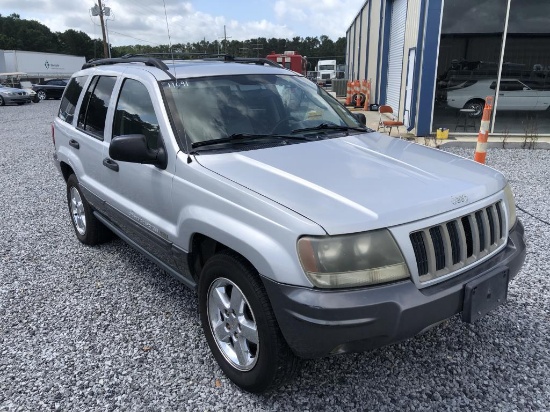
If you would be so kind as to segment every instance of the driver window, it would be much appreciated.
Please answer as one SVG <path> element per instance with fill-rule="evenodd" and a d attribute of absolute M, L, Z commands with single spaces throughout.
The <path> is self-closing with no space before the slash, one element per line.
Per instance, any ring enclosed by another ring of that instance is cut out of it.
<path fill-rule="evenodd" d="M 141 83 L 132 79 L 126 79 L 123 84 L 120 93 L 115 112 L 113 127 L 113 137 L 124 135 L 137 134 L 145 135 L 149 149 L 157 149 L 161 144 L 159 136 L 160 132 L 159 125 L 149 93 L 146 87 Z"/>
<path fill-rule="evenodd" d="M 308 93 L 298 84 L 287 82 L 282 82 L 276 85 L 278 91 L 280 95 L 285 109 L 290 119 L 298 122 L 313 121 L 296 127 L 309 127 L 314 120 L 317 123 L 324 123 L 328 122 L 340 125 L 342 121 L 328 106 L 325 100 L 315 93 Z"/>

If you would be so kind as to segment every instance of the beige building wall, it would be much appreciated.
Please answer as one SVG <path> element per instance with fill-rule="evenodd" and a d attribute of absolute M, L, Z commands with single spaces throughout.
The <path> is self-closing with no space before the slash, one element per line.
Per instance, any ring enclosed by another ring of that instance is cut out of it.
<path fill-rule="evenodd" d="M 366 52 L 367 52 L 368 26 L 368 3 L 365 3 L 358 15 L 359 18 L 358 21 L 360 24 L 361 29 L 360 42 L 360 46 L 358 51 L 359 59 L 359 64 L 357 76 L 357 79 L 361 80 L 365 79 L 365 72 L 367 64 L 367 57 Z"/>
<path fill-rule="evenodd" d="M 407 5 L 407 17 L 406 22 L 402 72 L 402 82 L 400 102 L 400 109 L 399 118 L 404 119 L 405 100 L 407 81 L 407 76 L 409 61 L 409 49 L 417 47 L 419 26 L 420 22 L 420 16 L 421 0 L 408 0 Z M 420 50 L 416 50 L 416 59 L 420 58 Z M 415 73 L 417 80 L 420 73 Z"/>
<path fill-rule="evenodd" d="M 380 43 L 381 39 L 381 34 L 380 32 L 384 24 L 384 0 L 371 0 L 371 17 L 370 38 L 370 42 L 368 62 L 369 66 L 368 77 L 371 81 L 371 94 L 370 103 L 379 103 L 380 89 L 379 81 L 376 80 L 380 78 L 380 72 L 382 61 L 380 53 L 381 47 Z"/>
<path fill-rule="evenodd" d="M 355 18 L 354 28 L 353 33 L 354 31 L 354 52 L 355 58 L 353 72 L 353 80 L 359 79 L 358 78 L 360 63 L 360 47 L 362 47 L 359 40 L 360 32 L 360 14 Z"/>

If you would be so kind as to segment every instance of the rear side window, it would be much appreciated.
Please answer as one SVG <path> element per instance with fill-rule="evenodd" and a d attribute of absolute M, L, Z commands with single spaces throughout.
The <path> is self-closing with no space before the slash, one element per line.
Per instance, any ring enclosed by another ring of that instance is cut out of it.
<path fill-rule="evenodd" d="M 68 123 L 72 123 L 74 117 L 74 113 L 78 100 L 88 76 L 81 76 L 72 78 L 65 91 L 61 102 L 59 111 L 58 115 L 60 119 Z"/>
<path fill-rule="evenodd" d="M 104 132 L 107 113 L 113 89 L 116 81 L 116 77 L 110 76 L 98 76 L 93 78 L 89 85 L 80 109 L 77 127 L 82 130 L 101 140 L 104 140 Z"/>
<path fill-rule="evenodd" d="M 126 79 L 123 84 L 119 97 L 115 113 L 113 125 L 113 137 L 124 135 L 137 134 L 145 135 L 149 149 L 159 148 L 159 126 L 150 95 L 146 87 L 141 83 L 132 79 Z"/>

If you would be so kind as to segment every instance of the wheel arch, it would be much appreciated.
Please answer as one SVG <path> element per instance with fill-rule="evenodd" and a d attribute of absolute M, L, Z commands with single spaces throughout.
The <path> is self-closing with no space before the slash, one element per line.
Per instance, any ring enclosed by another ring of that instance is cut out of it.
<path fill-rule="evenodd" d="M 61 161 L 63 162 L 60 162 L 60 167 L 62 175 L 65 181 L 66 183 L 71 174 L 74 174 L 74 171 L 70 165 L 65 162 Z"/>
<path fill-rule="evenodd" d="M 181 238 L 188 239 L 188 267 L 194 279 L 198 281 L 202 268 L 208 259 L 223 250 L 230 250 L 243 258 L 258 273 L 277 282 L 306 286 L 310 286 L 299 263 L 297 255 L 283 245 L 294 243 L 298 240 L 293 237 L 282 239 L 263 232 L 257 228 L 242 222 L 228 221 L 226 216 L 214 216 L 219 214 L 212 211 L 202 210 L 202 220 L 190 219 L 185 222 L 180 222 L 181 226 L 186 228 L 188 235 L 184 233 L 178 234 Z"/>

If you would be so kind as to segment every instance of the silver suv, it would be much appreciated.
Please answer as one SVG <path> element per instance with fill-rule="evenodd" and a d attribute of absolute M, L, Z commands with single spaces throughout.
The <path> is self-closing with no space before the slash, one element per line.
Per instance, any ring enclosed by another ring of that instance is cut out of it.
<path fill-rule="evenodd" d="M 471 323 L 505 301 L 510 280 L 519 272 L 525 257 L 524 230 L 516 216 L 513 196 L 504 176 L 494 169 L 447 153 L 373 132 L 364 126 L 364 117 L 354 116 L 325 91 L 298 74 L 258 59 L 163 60 L 146 55 L 93 61 L 73 75 L 65 91 L 52 129 L 56 164 L 66 182 L 69 213 L 78 239 L 88 245 L 97 244 L 116 234 L 189 287 L 198 290 L 201 323 L 213 354 L 225 374 L 240 387 L 254 393 L 272 389 L 288 380 L 298 369 L 299 359 L 368 350 L 413 336 L 460 312 L 463 320 Z"/>

